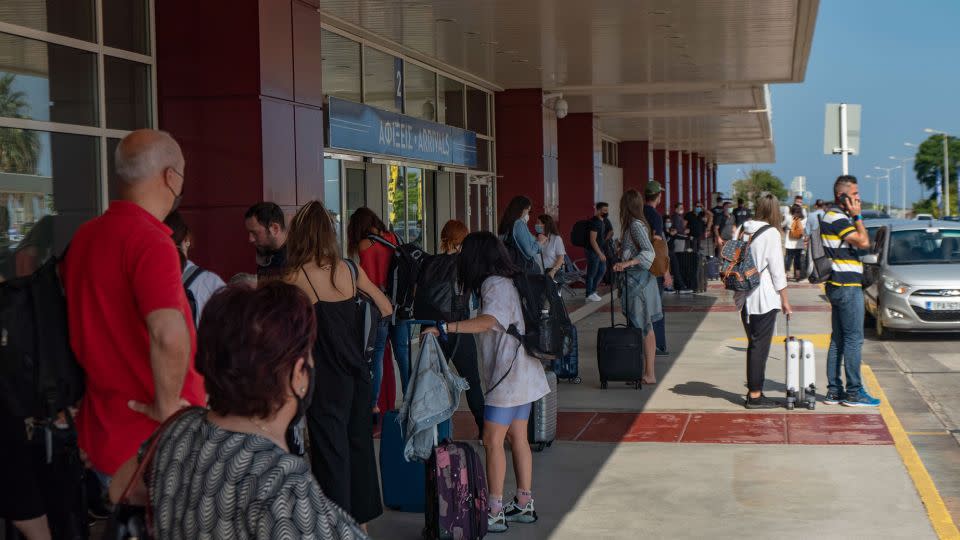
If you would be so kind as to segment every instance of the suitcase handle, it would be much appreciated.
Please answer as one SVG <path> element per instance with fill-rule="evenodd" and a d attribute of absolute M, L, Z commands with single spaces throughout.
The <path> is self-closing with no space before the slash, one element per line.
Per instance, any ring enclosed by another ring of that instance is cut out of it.
<path fill-rule="evenodd" d="M 624 297 L 629 296 L 629 281 L 626 275 L 626 271 L 622 271 L 618 273 L 614 272 L 617 276 L 617 279 L 622 280 L 624 284 L 624 290 L 622 295 L 621 293 L 621 303 L 624 303 Z M 614 298 L 617 290 L 611 286 L 610 299 L 611 327 L 616 327 L 615 318 Z M 623 326 L 630 326 L 628 324 Z"/>

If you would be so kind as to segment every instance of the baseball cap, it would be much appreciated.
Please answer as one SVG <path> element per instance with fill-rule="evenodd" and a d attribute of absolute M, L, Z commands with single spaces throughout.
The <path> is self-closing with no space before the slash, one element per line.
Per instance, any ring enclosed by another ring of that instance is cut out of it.
<path fill-rule="evenodd" d="M 662 187 L 660 183 L 654 180 L 650 180 L 645 187 L 644 194 L 650 196 L 658 194 L 663 191 Z"/>

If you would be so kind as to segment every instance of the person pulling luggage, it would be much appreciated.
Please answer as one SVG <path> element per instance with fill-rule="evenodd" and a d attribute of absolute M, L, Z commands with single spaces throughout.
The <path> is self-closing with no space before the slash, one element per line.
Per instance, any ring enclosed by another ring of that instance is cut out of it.
<path fill-rule="evenodd" d="M 756 215 L 742 224 L 734 238 L 740 238 L 741 232 L 750 237 L 749 249 L 760 275 L 760 285 L 748 291 L 736 291 L 734 297 L 748 341 L 746 366 L 748 392 L 743 405 L 748 409 L 767 409 L 779 407 L 780 403 L 766 397 L 763 393 L 766 365 L 778 313 L 782 310 L 789 319 L 792 312 L 787 293 L 787 281 L 781 249 L 780 225 L 781 221 L 779 202 L 775 196 L 767 194 L 760 197 L 756 205 Z"/>
<path fill-rule="evenodd" d="M 638 191 L 631 189 L 624 193 L 620 201 L 622 231 L 622 261 L 614 264 L 614 272 L 626 272 L 624 277 L 625 285 L 621 295 L 624 314 L 632 327 L 641 329 L 644 334 L 644 374 L 641 380 L 643 384 L 656 384 L 655 364 L 656 350 L 656 337 L 652 330 L 655 323 L 663 318 L 660 292 L 656 278 L 650 271 L 656 256 L 652 240 L 652 231 L 644 216 L 644 198 Z"/>
<path fill-rule="evenodd" d="M 423 333 L 442 334 L 476 334 L 481 359 L 481 376 L 487 391 L 485 397 L 483 440 L 486 457 L 489 503 L 488 532 L 506 532 L 509 522 L 533 524 L 537 519 L 532 492 L 533 460 L 528 438 L 528 421 L 533 403 L 549 393 L 548 382 L 541 362 L 528 354 L 522 343 L 506 332 L 513 324 L 522 335 L 526 330 L 519 294 L 512 280 L 520 271 L 513 263 L 503 243 L 491 232 L 473 232 L 464 239 L 458 261 L 458 277 L 464 287 L 476 293 L 482 302 L 478 317 L 458 322 L 440 322 L 437 327 L 426 328 Z M 509 438 L 517 483 L 516 497 L 504 506 L 503 499 L 506 468 L 506 457 L 503 444 Z"/>

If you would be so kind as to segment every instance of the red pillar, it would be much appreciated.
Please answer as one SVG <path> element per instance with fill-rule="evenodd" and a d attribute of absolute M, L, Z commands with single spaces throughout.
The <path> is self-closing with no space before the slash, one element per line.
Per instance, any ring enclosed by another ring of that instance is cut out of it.
<path fill-rule="evenodd" d="M 619 148 L 619 164 L 623 171 L 623 190 L 633 189 L 642 190 L 646 185 L 650 170 L 649 147 L 648 141 L 625 141 L 620 143 Z"/>
<path fill-rule="evenodd" d="M 693 198 L 690 169 L 690 154 L 681 151 L 681 169 L 683 188 L 683 196 L 684 206 L 688 208 L 692 208 Z"/>
<path fill-rule="evenodd" d="M 159 127 L 170 132 L 179 142 L 185 154 L 187 184 L 182 213 L 193 231 L 196 263 L 227 278 L 235 272 L 254 270 L 254 254 L 243 226 L 243 214 L 250 205 L 267 199 L 280 204 L 289 215 L 307 200 L 323 197 L 323 95 L 321 81 L 320 16 L 315 9 L 297 2 L 241 2 L 230 6 L 230 25 L 223 25 L 223 3 L 186 0 L 165 0 L 156 4 L 156 17 Z"/>
<path fill-rule="evenodd" d="M 667 176 L 667 151 L 663 149 L 653 149 L 653 178 L 662 184 L 665 180 Z M 663 199 L 661 199 L 661 207 L 664 205 Z"/>
<path fill-rule="evenodd" d="M 691 153 L 691 183 L 695 200 L 703 201 L 705 199 L 701 171 L 699 165 L 699 153 Z"/>
<path fill-rule="evenodd" d="M 671 206 L 668 210 L 672 213 L 674 207 L 678 202 L 682 202 L 681 188 L 682 184 L 682 179 L 680 175 L 680 155 L 679 151 L 673 150 L 668 152 L 669 168 L 669 185 Z"/>
<path fill-rule="evenodd" d="M 555 113 L 543 106 L 541 88 L 528 89 L 513 89 L 497 93 L 495 97 L 495 109 L 497 121 L 497 132 L 496 149 L 498 178 L 497 183 L 497 207 L 501 212 L 515 195 L 526 195 L 533 203 L 532 214 L 537 215 L 544 212 L 555 216 L 558 208 L 557 126 Z"/>
<path fill-rule="evenodd" d="M 559 203 L 556 217 L 560 231 L 569 231 L 577 220 L 589 218 L 594 213 L 595 195 L 600 178 L 600 163 L 594 161 L 594 118 L 592 113 L 575 113 L 557 121 L 558 173 Z M 569 243 L 569 235 L 561 234 L 565 242 Z M 568 243 L 567 248 L 568 252 L 574 248 Z"/>
<path fill-rule="evenodd" d="M 703 198 L 708 202 L 706 203 L 712 205 L 712 201 L 710 201 L 710 196 L 714 193 L 710 188 L 710 184 L 707 180 L 707 162 L 701 155 L 699 164 L 700 170 L 700 183 L 703 187 Z"/>

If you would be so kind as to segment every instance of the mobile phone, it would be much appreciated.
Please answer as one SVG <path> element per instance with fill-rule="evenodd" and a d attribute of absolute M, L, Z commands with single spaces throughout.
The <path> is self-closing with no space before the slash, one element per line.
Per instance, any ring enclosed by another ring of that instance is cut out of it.
<path fill-rule="evenodd" d="M 849 206 L 852 200 L 851 199 L 846 193 L 844 193 L 839 196 L 840 203 L 843 209 L 845 210 L 849 210 Z"/>

